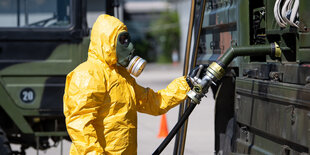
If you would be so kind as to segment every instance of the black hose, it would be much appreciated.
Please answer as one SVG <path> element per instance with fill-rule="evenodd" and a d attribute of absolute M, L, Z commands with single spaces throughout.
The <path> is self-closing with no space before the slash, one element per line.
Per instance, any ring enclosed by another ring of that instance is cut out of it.
<path fill-rule="evenodd" d="M 152 155 L 159 155 L 166 147 L 178 131 L 182 126 L 184 123 L 188 118 L 191 113 L 196 106 L 198 104 L 192 103 L 190 103 L 190 104 L 182 116 L 171 131 L 170 132 L 168 135 L 155 151 L 154 151 Z"/>
<path fill-rule="evenodd" d="M 189 69 L 188 70 L 189 64 L 190 52 L 191 48 L 192 36 L 194 22 L 195 14 L 196 4 L 196 0 L 190 0 L 192 1 L 191 6 L 190 16 L 188 28 L 187 35 L 186 48 L 184 60 L 183 75 L 183 76 L 187 76 Z M 176 155 L 178 151 L 179 144 L 179 140 L 181 135 L 181 131 L 179 131 L 176 136 L 175 141 L 173 154 Z M 185 101 L 179 105 L 179 109 L 178 120 L 179 120 L 184 112 L 184 108 L 186 104 L 187 105 L 188 101 L 187 100 Z"/>

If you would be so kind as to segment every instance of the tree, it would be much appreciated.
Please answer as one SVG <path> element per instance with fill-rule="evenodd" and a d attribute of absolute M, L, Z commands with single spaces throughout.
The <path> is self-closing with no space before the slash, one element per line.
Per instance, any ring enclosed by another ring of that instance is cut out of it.
<path fill-rule="evenodd" d="M 179 51 L 180 37 L 179 19 L 176 11 L 166 11 L 162 13 L 161 14 L 159 19 L 151 23 L 151 27 L 150 36 L 152 36 L 157 42 L 159 46 L 159 56 L 157 61 L 160 62 L 167 63 L 165 62 L 169 62 L 173 61 L 171 59 L 172 51 L 175 50 Z"/>

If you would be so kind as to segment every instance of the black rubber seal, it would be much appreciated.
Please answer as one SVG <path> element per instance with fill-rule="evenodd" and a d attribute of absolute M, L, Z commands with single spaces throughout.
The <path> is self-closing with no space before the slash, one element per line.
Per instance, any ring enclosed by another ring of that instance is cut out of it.
<path fill-rule="evenodd" d="M 272 43 L 271 46 L 271 51 L 270 55 L 271 59 L 276 59 L 275 54 L 276 50 L 275 43 Z"/>

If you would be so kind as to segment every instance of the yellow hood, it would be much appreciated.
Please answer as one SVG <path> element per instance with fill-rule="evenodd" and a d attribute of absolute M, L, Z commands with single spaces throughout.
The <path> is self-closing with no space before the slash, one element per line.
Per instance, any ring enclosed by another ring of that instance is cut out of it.
<path fill-rule="evenodd" d="M 93 26 L 91 33 L 91 40 L 88 53 L 89 57 L 89 58 L 93 58 L 98 59 L 105 63 L 109 66 L 113 66 L 117 63 L 116 48 L 117 38 L 118 34 L 123 31 L 127 31 L 127 27 L 120 21 L 116 18 L 112 16 L 106 15 L 100 15 L 97 19 Z"/>

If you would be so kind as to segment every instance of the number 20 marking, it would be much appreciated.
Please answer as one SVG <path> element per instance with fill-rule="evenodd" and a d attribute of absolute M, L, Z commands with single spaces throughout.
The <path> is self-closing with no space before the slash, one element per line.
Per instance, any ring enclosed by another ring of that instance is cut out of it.
<path fill-rule="evenodd" d="M 22 100 L 27 102 L 28 101 L 32 101 L 34 99 L 33 96 L 33 92 L 31 91 L 24 91 L 22 92 L 23 96 Z"/>
<path fill-rule="evenodd" d="M 23 88 L 25 89 L 21 90 L 20 95 L 20 100 L 24 103 L 30 103 L 34 101 L 35 99 L 35 91 L 31 88 Z"/>

